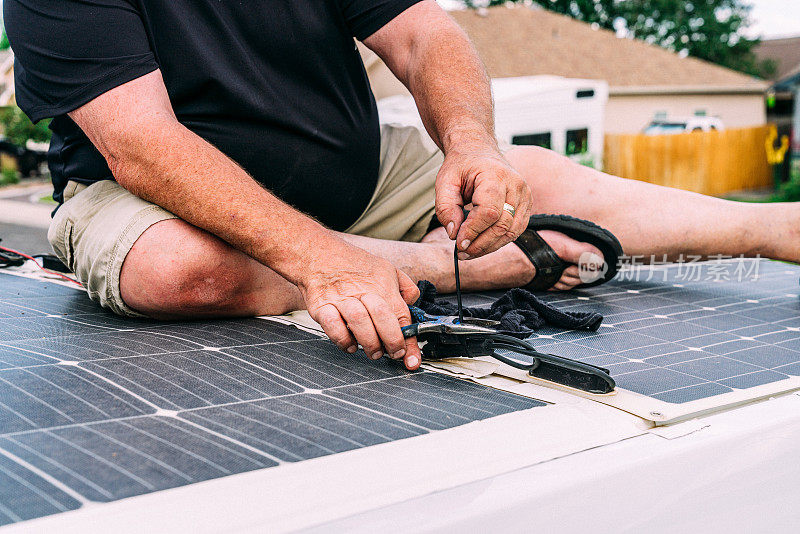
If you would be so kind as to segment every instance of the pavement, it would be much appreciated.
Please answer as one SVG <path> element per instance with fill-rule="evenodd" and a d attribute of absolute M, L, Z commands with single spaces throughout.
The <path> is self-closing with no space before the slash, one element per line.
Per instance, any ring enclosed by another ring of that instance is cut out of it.
<path fill-rule="evenodd" d="M 774 187 L 769 187 L 765 188 L 739 191 L 733 192 L 725 196 L 725 199 L 748 202 L 767 202 L 774 198 L 776 194 L 776 191 Z"/>
<path fill-rule="evenodd" d="M 52 187 L 49 182 L 41 180 L 27 180 L 20 184 L 0 188 L 0 245 L 20 251 L 28 254 L 51 253 L 51 249 L 47 239 L 47 231 L 51 219 L 50 215 L 55 205 L 39 202 L 40 198 L 52 193 Z"/>

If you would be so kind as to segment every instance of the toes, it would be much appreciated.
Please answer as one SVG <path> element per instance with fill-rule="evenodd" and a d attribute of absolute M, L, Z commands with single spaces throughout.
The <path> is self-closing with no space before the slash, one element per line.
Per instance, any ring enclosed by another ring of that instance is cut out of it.
<path fill-rule="evenodd" d="M 540 231 L 539 234 L 554 250 L 561 259 L 572 264 L 576 264 L 589 261 L 593 263 L 599 263 L 598 267 L 602 267 L 603 261 L 603 257 L 602 252 L 591 244 L 581 242 L 571 238 L 559 232 L 553 231 Z M 591 258 L 590 254 L 596 256 Z"/>
<path fill-rule="evenodd" d="M 574 286 L 575 285 L 570 285 L 566 283 L 561 280 L 559 280 L 555 285 L 551 287 L 549 291 L 567 291 L 571 290 Z"/>
<path fill-rule="evenodd" d="M 584 283 L 590 283 L 603 275 L 604 258 L 601 251 L 591 244 L 578 241 L 556 231 L 539 231 L 540 236 L 552 247 L 555 252 L 563 261 L 572 264 L 565 269 L 559 281 L 553 286 L 552 290 L 566 291 Z"/>
<path fill-rule="evenodd" d="M 558 256 L 564 261 L 571 264 L 564 272 L 560 281 L 561 287 L 553 286 L 557 289 L 569 289 L 583 283 L 590 283 L 604 275 L 604 259 L 601 251 L 593 245 L 573 239 L 559 232 L 543 230 L 539 232 L 540 236 L 550 245 Z"/>
<path fill-rule="evenodd" d="M 566 291 L 582 284 L 593 282 L 602 277 L 606 271 L 605 261 L 602 252 L 596 247 L 590 244 L 573 239 L 560 232 L 552 230 L 540 230 L 539 234 L 562 260 L 570 264 L 564 271 L 560 279 L 552 288 L 553 290 Z"/>
<path fill-rule="evenodd" d="M 571 278 L 580 279 L 580 268 L 576 265 L 571 265 L 565 269 L 562 275 L 562 280 L 565 278 Z"/>
<path fill-rule="evenodd" d="M 572 266 L 567 269 L 557 283 L 553 287 L 554 289 L 562 291 L 566 291 L 572 289 L 577 286 L 585 282 L 578 276 L 578 273 L 577 267 Z M 568 274 L 567 271 L 571 270 L 574 268 L 574 274 Z"/>
<path fill-rule="evenodd" d="M 587 259 L 582 256 L 578 265 L 572 265 L 565 269 L 561 279 L 566 284 L 570 284 L 574 287 L 583 283 L 591 283 L 602 277 L 604 273 L 603 266 L 604 262 L 600 259 Z"/>

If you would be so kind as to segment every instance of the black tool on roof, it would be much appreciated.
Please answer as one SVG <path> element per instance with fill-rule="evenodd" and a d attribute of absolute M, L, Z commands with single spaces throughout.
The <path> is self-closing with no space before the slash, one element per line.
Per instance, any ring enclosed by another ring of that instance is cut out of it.
<path fill-rule="evenodd" d="M 0 246 L 0 268 L 5 267 L 11 267 L 20 266 L 24 264 L 26 260 L 25 257 L 15 251 Z"/>
<path fill-rule="evenodd" d="M 458 316 L 439 316 L 429 315 L 416 306 L 409 306 L 414 323 L 401 329 L 405 337 L 415 337 L 424 344 L 422 348 L 423 355 L 429 359 L 464 357 L 470 358 L 490 356 L 510 366 L 527 371 L 530 376 L 567 386 L 591 393 L 600 394 L 609 393 L 615 389 L 615 382 L 607 369 L 560 356 L 538 352 L 532 345 L 523 340 L 498 332 L 499 321 L 463 316 L 457 253 L 456 249 L 455 256 L 455 272 Z M 500 354 L 498 350 L 509 351 L 531 357 L 532 363 L 522 362 Z"/>
<path fill-rule="evenodd" d="M 458 317 L 459 323 L 463 323 L 464 318 L 463 313 L 462 296 L 461 298 L 460 280 L 459 267 L 458 250 L 457 246 L 454 246 L 454 270 L 456 289 L 458 312 Z"/>
<path fill-rule="evenodd" d="M 28 260 L 33 260 L 37 262 L 40 267 L 46 270 L 55 271 L 62 273 L 70 273 L 71 271 L 60 259 L 53 255 L 45 253 L 28 255 L 24 253 L 0 245 L 0 268 L 21 266 Z M 0 238 L 1 243 L 3 238 Z"/>

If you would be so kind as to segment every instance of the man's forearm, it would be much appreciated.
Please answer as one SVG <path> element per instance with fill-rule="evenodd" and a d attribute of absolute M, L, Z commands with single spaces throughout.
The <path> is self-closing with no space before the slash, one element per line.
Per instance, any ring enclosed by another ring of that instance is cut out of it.
<path fill-rule="evenodd" d="M 456 240 L 460 259 L 466 259 L 483 255 L 498 249 L 515 239 L 527 228 L 531 193 L 525 181 L 500 153 L 494 134 L 494 124 L 490 82 L 479 57 L 463 31 L 433 0 L 426 0 L 413 5 L 363 42 L 383 59 L 395 75 L 408 87 L 415 99 L 427 131 L 443 151 L 446 157 L 436 179 L 436 214 L 451 239 Z M 465 221 L 462 207 L 467 204 L 473 205 Z"/>
<path fill-rule="evenodd" d="M 453 147 L 462 143 L 495 144 L 493 106 L 489 79 L 481 62 L 470 42 L 460 30 L 451 28 L 435 38 L 424 39 L 413 48 L 408 79 L 408 86 L 414 97 L 426 128 L 445 153 Z"/>
<path fill-rule="evenodd" d="M 416 32 L 403 65 L 395 65 L 396 73 L 406 85 L 414 97 L 427 131 L 439 146 L 446 153 L 452 148 L 463 143 L 474 143 L 480 145 L 495 145 L 493 105 L 489 78 L 477 53 L 464 32 L 443 12 L 431 17 L 430 23 L 425 25 L 425 32 Z"/>
<path fill-rule="evenodd" d="M 194 225 L 209 231 L 279 273 L 294 284 L 300 283 L 309 262 L 308 250 L 319 250 L 338 238 L 319 223 L 288 206 L 258 184 L 245 171 L 217 149 L 178 123 L 167 120 L 162 123 L 148 125 L 148 132 L 140 132 L 127 143 L 120 143 L 108 150 L 108 158 L 112 172 L 119 183 L 138 196 L 161 206 Z M 137 146 L 145 140 L 150 147 Z"/>

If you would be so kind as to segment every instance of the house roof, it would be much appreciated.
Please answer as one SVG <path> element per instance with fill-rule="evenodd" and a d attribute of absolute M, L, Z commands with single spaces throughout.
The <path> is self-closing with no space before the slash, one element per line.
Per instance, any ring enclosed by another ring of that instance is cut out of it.
<path fill-rule="evenodd" d="M 794 69 L 781 78 L 774 86 L 775 89 L 779 91 L 787 91 L 792 90 L 793 87 L 800 86 L 800 63 Z"/>
<path fill-rule="evenodd" d="M 800 36 L 795 37 L 781 38 L 764 40 L 754 48 L 754 52 L 759 59 L 767 59 L 775 61 L 777 68 L 775 77 L 775 81 L 780 81 L 794 72 L 800 70 Z"/>
<path fill-rule="evenodd" d="M 511 77 L 546 74 L 575 78 L 607 80 L 613 94 L 751 92 L 763 92 L 767 84 L 755 78 L 696 58 L 684 57 L 644 41 L 618 37 L 615 33 L 536 7 L 517 6 L 511 7 L 501 6 L 482 10 L 450 11 L 451 15 L 470 36 L 492 77 Z"/>

